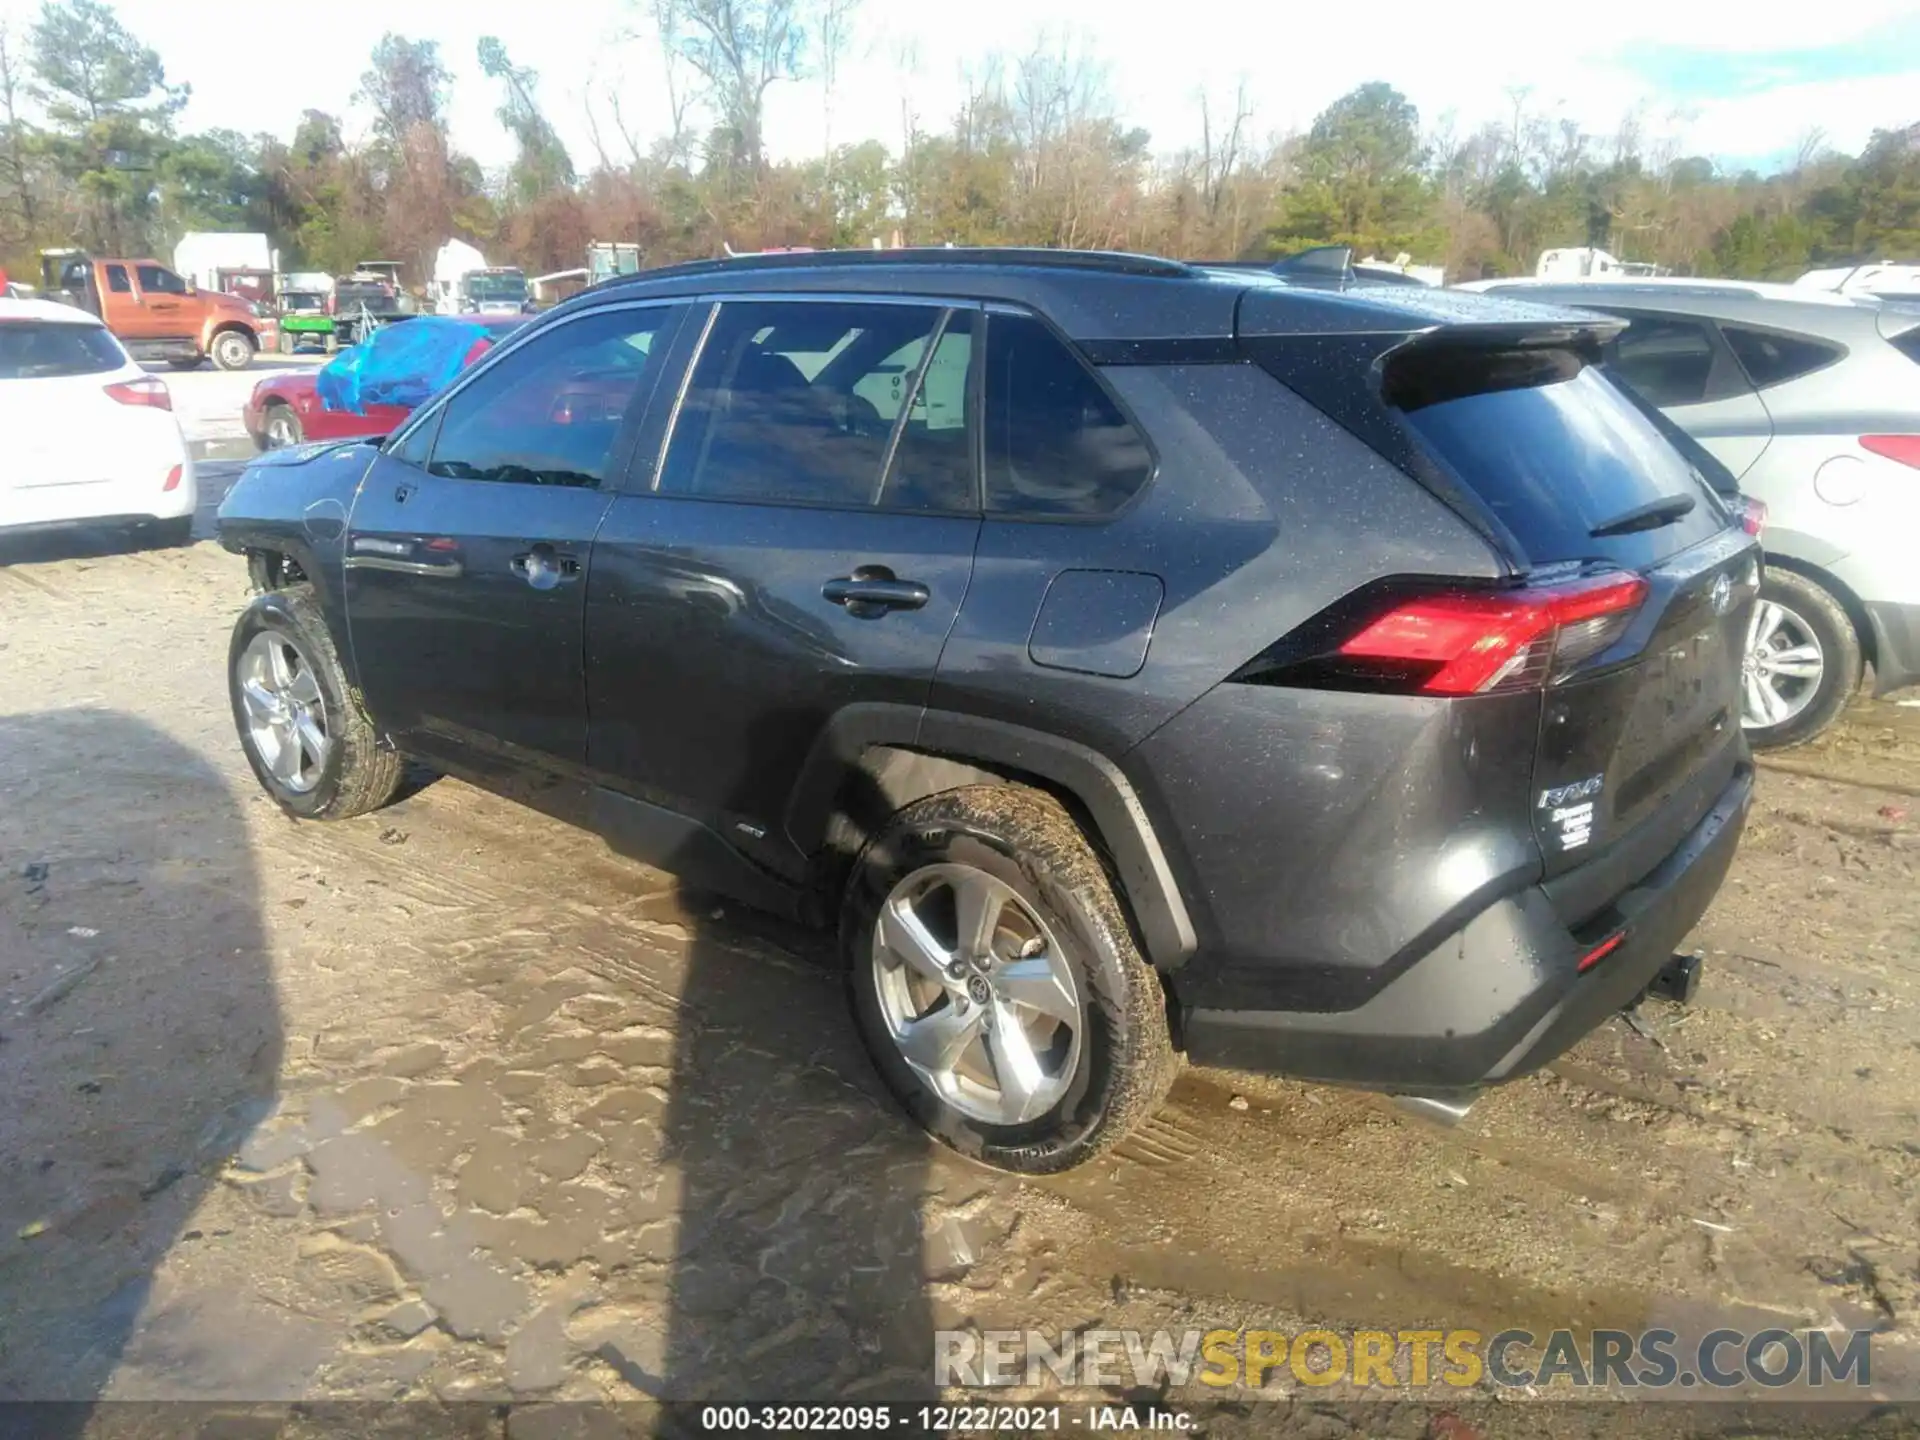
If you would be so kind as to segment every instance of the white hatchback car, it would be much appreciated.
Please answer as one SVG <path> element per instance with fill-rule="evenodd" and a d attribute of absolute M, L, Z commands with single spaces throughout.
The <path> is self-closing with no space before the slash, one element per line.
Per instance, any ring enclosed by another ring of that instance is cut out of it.
<path fill-rule="evenodd" d="M 0 299 L 0 443 L 6 460 L 0 466 L 0 536 L 76 524 L 141 526 L 161 543 L 182 544 L 188 541 L 198 496 L 194 466 L 164 382 L 146 373 L 96 317 L 72 307 L 47 301 Z"/>

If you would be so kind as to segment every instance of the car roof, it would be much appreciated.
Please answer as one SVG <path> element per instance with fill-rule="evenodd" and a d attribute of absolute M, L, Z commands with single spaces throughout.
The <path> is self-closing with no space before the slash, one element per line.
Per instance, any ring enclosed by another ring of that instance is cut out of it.
<path fill-rule="evenodd" d="M 1537 301 L 1561 307 L 1588 307 L 1605 311 L 1624 309 L 1699 316 L 1824 333 L 1848 331 L 1863 324 L 1871 328 L 1884 307 L 1881 298 L 1859 294 L 1845 295 L 1777 283 L 1673 278 L 1621 280 L 1556 280 L 1517 276 L 1513 279 L 1471 282 L 1455 288 L 1498 295 L 1511 300 Z"/>
<path fill-rule="evenodd" d="M 1008 247 L 911 247 L 877 251 L 820 251 L 742 256 L 675 266 L 610 278 L 566 301 L 550 314 L 572 313 L 614 300 L 734 295 L 767 299 L 807 293 L 843 296 L 910 294 L 936 300 L 1015 303 L 1038 309 L 1076 341 L 1131 341 L 1233 337 L 1240 298 L 1256 288 L 1282 305 L 1299 299 L 1302 330 L 1422 330 L 1444 325 L 1540 320 L 1539 310 L 1506 300 L 1403 284 L 1296 284 L 1281 276 L 1132 253 Z"/>
<path fill-rule="evenodd" d="M 48 300 L 0 298 L 0 320 L 29 320 L 99 326 L 102 322 L 91 313 L 70 305 Z"/>

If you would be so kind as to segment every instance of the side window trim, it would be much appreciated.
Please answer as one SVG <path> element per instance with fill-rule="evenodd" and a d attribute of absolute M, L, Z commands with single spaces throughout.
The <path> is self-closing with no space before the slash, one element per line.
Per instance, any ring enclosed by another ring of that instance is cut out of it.
<path fill-rule="evenodd" d="M 658 442 L 651 449 L 652 480 L 638 493 L 659 494 L 667 456 L 676 436 L 697 368 L 726 304 L 773 303 L 865 304 L 937 309 L 942 313 L 914 375 L 917 387 L 939 344 L 957 316 L 969 316 L 971 342 L 967 392 L 972 504 L 967 512 L 910 510 L 881 511 L 878 506 L 859 507 L 794 500 L 777 502 L 784 507 L 838 510 L 849 513 L 907 513 L 978 518 L 983 512 L 983 367 L 984 317 L 990 303 L 961 298 L 898 292 L 884 294 L 832 291 L 723 291 L 682 298 L 690 313 L 705 305 L 706 312 L 688 348 Z M 907 401 L 894 421 L 877 486 L 886 485 L 915 390 L 904 390 Z M 704 503 L 774 503 L 707 497 L 673 497 L 704 499 Z"/>
<path fill-rule="evenodd" d="M 521 328 L 490 348 L 480 360 L 462 372 L 449 386 L 413 412 L 381 445 L 382 454 L 390 454 L 403 447 L 418 430 L 430 425 L 437 429 L 444 411 L 462 391 L 490 369 L 514 353 L 537 334 L 546 334 L 576 323 L 587 317 L 618 310 L 668 308 L 686 303 L 679 297 L 663 297 L 590 307 L 547 324 L 536 321 Z M 671 321 L 662 331 L 670 343 L 676 327 Z M 614 488 L 614 481 L 610 478 L 606 488 Z"/>
<path fill-rule="evenodd" d="M 983 324 L 975 342 L 978 365 L 978 431 L 976 470 L 977 500 L 985 519 L 1000 523 L 1086 525 L 1110 524 L 1131 512 L 1153 488 L 1161 470 L 1161 455 L 1153 435 L 1107 380 L 1101 368 L 1086 357 L 1081 348 L 1045 315 L 1010 302 L 998 301 L 983 304 Z M 1108 512 L 1089 514 L 989 511 L 986 505 L 987 433 L 985 355 L 988 343 L 987 330 L 995 314 L 1037 321 L 1082 367 L 1139 438 L 1148 456 L 1147 475 L 1123 503 Z"/>

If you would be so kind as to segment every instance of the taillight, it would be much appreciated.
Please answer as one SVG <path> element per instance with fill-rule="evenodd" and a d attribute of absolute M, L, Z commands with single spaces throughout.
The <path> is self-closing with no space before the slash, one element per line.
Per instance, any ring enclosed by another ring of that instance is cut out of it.
<path fill-rule="evenodd" d="M 1638 576 L 1615 572 L 1571 582 L 1494 592 L 1447 592 L 1410 597 L 1373 616 L 1331 648 L 1288 662 L 1257 662 L 1238 678 L 1270 683 L 1454 696 L 1539 687 L 1616 643 L 1647 594 L 1647 584 Z"/>
<path fill-rule="evenodd" d="M 1739 496 L 1736 500 L 1736 514 L 1744 531 L 1757 539 L 1762 536 L 1767 514 L 1767 507 L 1764 502 L 1747 496 Z"/>
<path fill-rule="evenodd" d="M 1859 444 L 1869 452 L 1920 470 L 1920 434 L 1881 434 L 1860 436 Z"/>
<path fill-rule="evenodd" d="M 163 492 L 172 492 L 178 488 L 183 478 L 183 465 L 176 464 L 169 470 L 163 485 Z"/>
<path fill-rule="evenodd" d="M 164 382 L 154 377 L 144 377 L 104 386 L 106 394 L 119 403 L 132 406 L 142 406 L 166 410 L 172 409 L 170 392 Z"/>

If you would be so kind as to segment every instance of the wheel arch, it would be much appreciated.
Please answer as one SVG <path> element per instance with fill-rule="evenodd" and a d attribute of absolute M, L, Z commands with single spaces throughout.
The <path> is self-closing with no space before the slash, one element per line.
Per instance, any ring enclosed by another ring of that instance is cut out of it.
<path fill-rule="evenodd" d="M 816 865 L 816 882 L 825 894 L 836 894 L 861 843 L 888 816 L 925 797 L 974 784 L 1017 783 L 1047 791 L 1069 808 L 1107 866 L 1147 956 L 1163 972 L 1182 966 L 1197 947 L 1193 922 L 1166 855 L 1139 796 L 1116 764 L 1085 745 L 999 720 L 897 704 L 864 703 L 847 706 L 831 719 L 801 770 L 784 819 L 788 839 Z"/>

